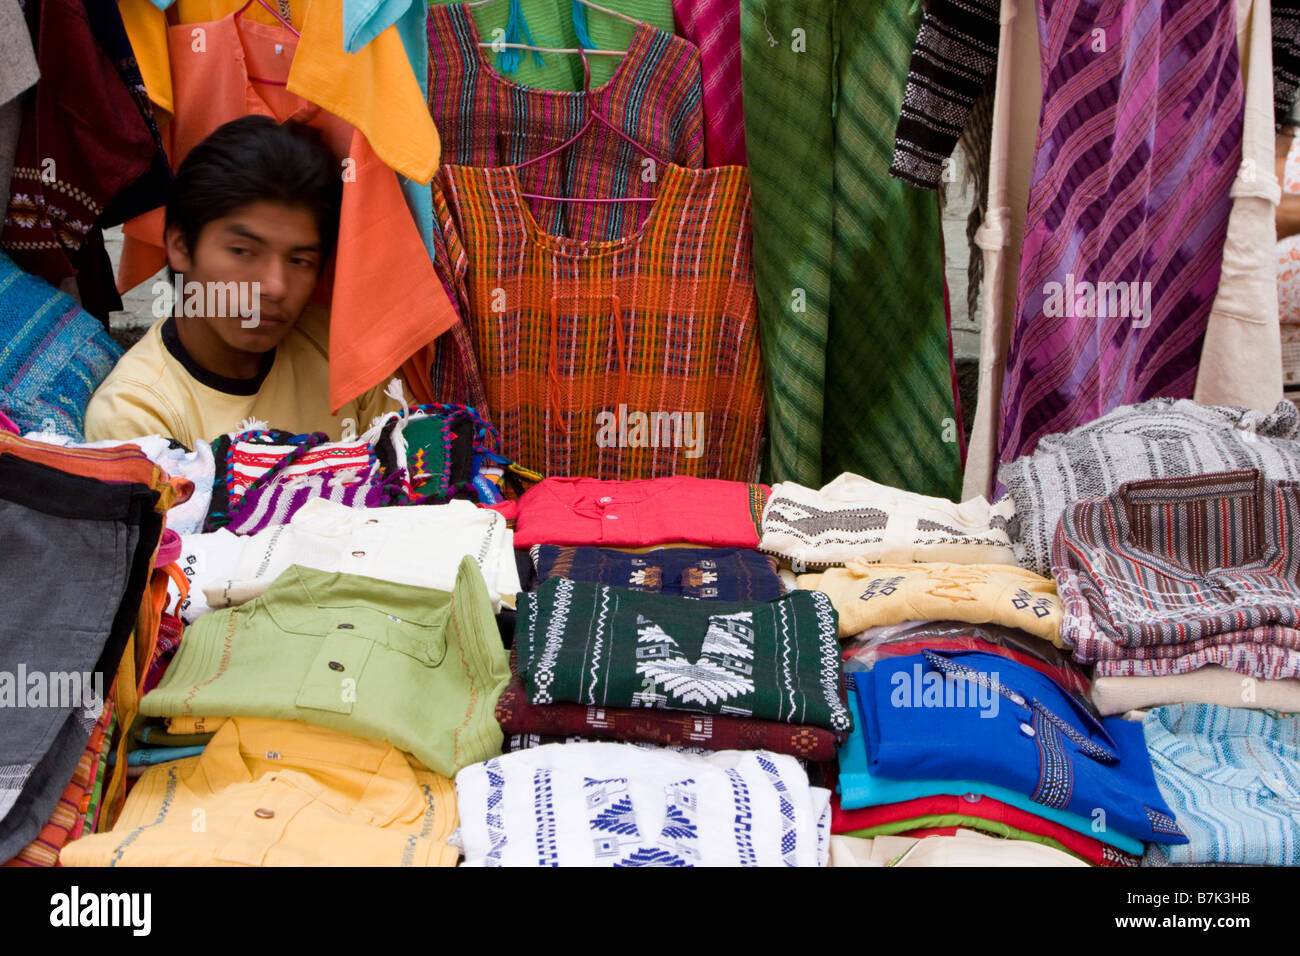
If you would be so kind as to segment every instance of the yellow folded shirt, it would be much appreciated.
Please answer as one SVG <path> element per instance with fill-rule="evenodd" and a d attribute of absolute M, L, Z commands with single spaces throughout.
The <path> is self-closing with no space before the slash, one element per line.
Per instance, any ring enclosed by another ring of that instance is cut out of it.
<path fill-rule="evenodd" d="M 63 847 L 60 859 L 64 866 L 184 866 L 207 865 L 282 866 L 455 866 L 459 854 L 445 842 L 458 824 L 453 781 L 425 769 L 391 745 L 297 722 L 233 717 L 223 725 L 200 756 L 148 769 L 135 785 L 112 831 L 82 838 Z"/>
<path fill-rule="evenodd" d="M 839 617 L 840 637 L 848 637 L 872 627 L 915 621 L 955 621 L 974 624 L 989 623 L 1018 628 L 1064 648 L 1060 635 L 1061 606 L 1053 580 L 1008 564 L 970 565 L 939 563 L 889 565 L 850 561 L 844 567 L 797 577 L 799 589 L 824 591 L 830 597 Z"/>

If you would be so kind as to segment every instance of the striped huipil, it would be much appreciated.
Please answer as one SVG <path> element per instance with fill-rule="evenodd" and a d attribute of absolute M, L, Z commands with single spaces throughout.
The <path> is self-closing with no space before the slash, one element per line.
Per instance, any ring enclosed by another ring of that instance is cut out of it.
<path fill-rule="evenodd" d="M 661 176 L 660 195 L 640 230 L 613 241 L 587 242 L 552 235 L 539 225 L 523 201 L 515 169 L 444 166 L 435 180 L 435 215 L 446 244 L 462 315 L 471 335 L 491 414 L 506 455 L 547 475 L 631 479 L 678 475 L 745 481 L 756 478 L 764 415 L 752 256 L 748 176 L 743 166 L 691 171 L 671 164 Z"/>
<path fill-rule="evenodd" d="M 1266 480 L 1254 470 L 1129 482 L 1105 498 L 1081 501 L 1066 509 L 1057 531 L 1052 564 L 1059 583 L 1072 572 L 1071 586 L 1086 600 L 1091 633 L 1077 632 L 1077 615 L 1065 614 L 1061 636 L 1076 649 L 1076 657 L 1096 659 L 1101 648 L 1081 647 L 1080 637 L 1093 637 L 1126 649 L 1229 642 L 1227 635 L 1240 634 L 1246 641 L 1268 628 L 1278 628 L 1279 645 L 1300 628 L 1300 549 L 1295 546 L 1294 529 L 1300 525 L 1300 482 Z"/>
<path fill-rule="evenodd" d="M 587 93 L 544 90 L 517 84 L 492 69 L 474 19 L 462 4 L 431 7 L 428 22 L 430 57 L 429 107 L 442 139 L 443 164 L 480 167 L 514 166 L 542 155 L 577 135 L 593 109 L 645 149 L 640 151 L 598 122 L 564 152 L 518 171 L 524 192 L 550 196 L 615 198 L 630 197 L 654 198 L 665 171 L 651 156 L 692 169 L 704 165 L 704 141 L 699 52 L 693 44 L 644 23 L 637 29 L 622 60 L 608 81 Z M 560 203 L 529 200 L 530 212 L 544 231 L 583 240 L 612 240 L 639 227 L 649 210 L 649 203 Z"/>
<path fill-rule="evenodd" d="M 999 460 L 1006 463 L 1033 450 L 1041 436 L 1084 424 L 1117 407 L 1155 397 L 1191 398 L 1208 319 L 1218 285 L 1234 180 L 1241 160 L 1243 90 L 1236 36 L 1236 4 L 1205 0 L 1075 0 L 1048 5 L 1038 0 L 1043 97 L 1018 281 L 1016 320 L 1011 334 L 1002 393 Z"/>

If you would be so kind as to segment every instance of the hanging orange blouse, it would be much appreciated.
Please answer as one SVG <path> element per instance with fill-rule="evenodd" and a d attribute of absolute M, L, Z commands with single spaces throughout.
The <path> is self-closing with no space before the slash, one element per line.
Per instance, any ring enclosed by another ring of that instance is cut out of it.
<path fill-rule="evenodd" d="M 286 80 L 300 39 L 284 27 L 229 16 L 213 22 L 183 24 L 167 28 L 174 116 L 163 136 L 174 169 L 192 148 L 225 122 L 250 114 L 268 116 L 278 121 L 297 120 L 320 130 L 325 143 L 340 159 L 344 182 L 337 251 L 333 263 L 330 344 L 331 366 L 330 403 L 332 411 L 389 377 L 408 358 L 460 321 L 435 272 L 394 172 L 378 157 L 363 134 L 346 121 L 280 86 L 251 82 L 250 76 Z M 164 212 L 159 208 L 127 223 L 118 283 L 120 290 L 137 286 L 165 265 L 163 233 Z"/>

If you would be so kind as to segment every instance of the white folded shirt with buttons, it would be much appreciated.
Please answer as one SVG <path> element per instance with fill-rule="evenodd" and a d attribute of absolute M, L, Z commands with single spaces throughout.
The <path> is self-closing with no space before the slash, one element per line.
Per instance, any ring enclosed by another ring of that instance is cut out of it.
<path fill-rule="evenodd" d="M 237 564 L 227 577 L 207 579 L 200 583 L 208 605 L 213 609 L 239 605 L 260 596 L 284 570 L 295 564 L 324 571 L 345 573 L 452 592 L 460 559 L 469 554 L 480 566 L 495 609 L 514 606 L 520 583 L 513 553 L 513 534 L 500 514 L 457 498 L 444 504 L 358 509 L 317 498 L 296 511 L 289 523 L 247 536 Z"/>

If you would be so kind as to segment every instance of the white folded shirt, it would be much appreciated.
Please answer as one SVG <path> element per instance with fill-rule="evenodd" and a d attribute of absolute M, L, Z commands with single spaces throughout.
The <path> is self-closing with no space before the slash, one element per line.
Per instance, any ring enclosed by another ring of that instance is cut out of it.
<path fill-rule="evenodd" d="M 456 836 L 468 866 L 826 866 L 829 856 L 830 790 L 811 787 L 797 759 L 764 751 L 724 751 L 698 756 L 621 743 L 565 743 L 519 751 L 464 768 L 455 777 L 460 828 Z"/>
<path fill-rule="evenodd" d="M 457 498 L 445 504 L 373 508 L 352 508 L 317 497 L 298 510 L 288 523 L 240 538 L 244 543 L 238 562 L 220 577 L 206 577 L 203 588 L 207 603 L 213 609 L 241 604 L 260 596 L 284 570 L 295 564 L 324 571 L 359 575 L 396 583 L 453 591 L 460 559 L 468 554 L 479 563 L 496 611 L 503 602 L 513 608 L 520 585 L 513 549 L 513 534 L 500 514 Z"/>
<path fill-rule="evenodd" d="M 981 496 L 958 504 L 943 498 L 927 496 L 888 486 L 846 472 L 818 491 L 792 482 L 774 484 L 764 510 L 760 550 L 782 556 L 798 568 L 837 566 L 856 559 L 877 563 L 943 562 L 969 564 L 1015 564 L 1014 550 L 1005 526 L 1015 512 L 1009 498 L 993 507 Z"/>

